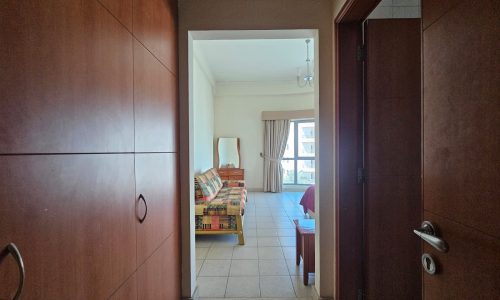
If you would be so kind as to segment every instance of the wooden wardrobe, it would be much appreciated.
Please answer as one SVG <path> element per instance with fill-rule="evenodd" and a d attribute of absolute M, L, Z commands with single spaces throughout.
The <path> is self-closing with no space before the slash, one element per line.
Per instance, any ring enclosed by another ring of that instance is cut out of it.
<path fill-rule="evenodd" d="M 21 299 L 180 299 L 180 251 L 178 169 L 177 20 L 177 0 L 7 0 L 2 2 L 0 14 L 0 237 L 0 299 L 13 299 L 21 280 L 19 269 L 11 243 L 15 244 L 24 262 L 24 283 Z"/>

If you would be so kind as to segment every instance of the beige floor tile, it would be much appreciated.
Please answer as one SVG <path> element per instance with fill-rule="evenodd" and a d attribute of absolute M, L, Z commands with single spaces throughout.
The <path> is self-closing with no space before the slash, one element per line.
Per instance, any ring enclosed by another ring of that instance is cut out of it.
<path fill-rule="evenodd" d="M 285 260 L 259 260 L 259 274 L 262 276 L 270 276 L 285 275 L 289 275 L 289 273 L 287 265 Z"/>
<path fill-rule="evenodd" d="M 296 235 L 296 230 L 291 228 L 282 228 L 278 229 L 278 235 L 282 237 L 295 237 Z"/>
<path fill-rule="evenodd" d="M 248 228 L 244 228 L 244 236 L 247 237 L 256 237 L 257 235 L 257 231 L 256 229 Z"/>
<path fill-rule="evenodd" d="M 303 275 L 303 262 L 301 261 L 299 266 L 296 265 L 296 260 L 294 259 L 286 259 L 286 261 L 290 275 L 294 275 L 298 276 Z"/>
<path fill-rule="evenodd" d="M 257 247 L 244 246 L 242 247 L 235 247 L 233 251 L 233 260 L 242 259 L 258 259 L 258 252 Z"/>
<path fill-rule="evenodd" d="M 265 223 L 274 222 L 274 218 L 271 216 L 258 216 L 258 214 L 256 217 L 256 221 L 259 223 Z"/>
<path fill-rule="evenodd" d="M 230 270 L 229 276 L 258 276 L 259 274 L 259 261 L 257 260 L 232 260 Z"/>
<path fill-rule="evenodd" d="M 236 234 L 227 234 L 223 235 L 214 235 L 213 237 L 213 241 L 211 246 L 212 248 L 231 247 L 238 245 L 238 238 Z"/>
<path fill-rule="evenodd" d="M 295 225 L 289 222 L 284 222 L 280 221 L 282 222 L 276 222 L 275 228 L 282 229 L 294 229 L 295 231 Z"/>
<path fill-rule="evenodd" d="M 295 292 L 297 297 L 311 297 L 313 296 L 313 292 L 314 276 L 310 276 L 309 279 L 309 283 L 306 287 L 303 283 L 303 277 L 301 276 L 293 276 L 291 277 Z"/>
<path fill-rule="evenodd" d="M 260 284 L 258 275 L 251 277 L 229 277 L 225 297 L 243 297 L 252 298 L 261 296 L 260 289 Z"/>
<path fill-rule="evenodd" d="M 296 243 L 295 236 L 291 237 L 284 237 L 280 236 L 279 239 L 282 247 L 283 246 L 292 246 L 294 247 Z"/>
<path fill-rule="evenodd" d="M 211 247 L 212 243 L 212 239 L 208 236 L 199 236 L 195 238 L 197 239 L 196 240 L 195 244 L 196 248 L 207 248 Z"/>
<path fill-rule="evenodd" d="M 257 237 L 250 237 L 244 236 L 245 241 L 245 245 L 242 246 L 238 245 L 234 247 L 243 247 L 247 246 L 252 247 L 256 247 L 258 245 L 257 241 Z"/>
<path fill-rule="evenodd" d="M 224 247 L 220 248 L 210 248 L 206 257 L 206 259 L 231 259 L 232 257 L 233 251 L 233 247 Z"/>
<path fill-rule="evenodd" d="M 281 247 L 258 247 L 258 251 L 259 259 L 284 259 L 284 257 Z"/>
<path fill-rule="evenodd" d="M 283 252 L 285 257 L 285 259 L 295 260 L 296 258 L 296 247 L 282 247 Z"/>
<path fill-rule="evenodd" d="M 260 237 L 278 236 L 278 230 L 276 229 L 259 229 L 258 227 L 257 232 L 257 236 Z"/>
<path fill-rule="evenodd" d="M 228 276 L 229 274 L 230 267 L 231 263 L 231 260 L 205 260 L 201 269 L 199 273 L 199 277 L 221 276 Z"/>
<path fill-rule="evenodd" d="M 262 297 L 295 297 L 295 294 L 290 276 L 260 276 L 260 285 Z"/>
<path fill-rule="evenodd" d="M 205 259 L 209 250 L 209 248 L 195 248 L 196 259 Z"/>
<path fill-rule="evenodd" d="M 196 262 L 196 276 L 198 276 L 202 266 L 204 262 L 204 260 L 203 259 L 199 260 L 201 259 L 197 259 Z"/>
<path fill-rule="evenodd" d="M 198 289 L 198 293 L 199 297 L 224 297 L 225 294 L 228 277 L 199 277 L 197 280 Z"/>
<path fill-rule="evenodd" d="M 256 225 L 257 231 L 259 231 L 261 229 L 273 229 L 277 228 L 276 225 L 277 224 L 273 221 L 271 222 L 258 222 Z"/>
<path fill-rule="evenodd" d="M 279 246 L 281 245 L 279 240 L 278 237 L 257 237 L 258 246 L 272 246 L 274 247 Z"/>

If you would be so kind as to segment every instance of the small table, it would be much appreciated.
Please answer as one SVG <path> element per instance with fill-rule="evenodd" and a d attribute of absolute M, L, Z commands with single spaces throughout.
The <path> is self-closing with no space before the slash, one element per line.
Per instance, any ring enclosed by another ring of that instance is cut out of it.
<path fill-rule="evenodd" d="M 294 222 L 296 226 L 296 265 L 300 265 L 300 259 L 302 256 L 303 264 L 303 279 L 304 285 L 308 285 L 309 273 L 315 273 L 315 219 L 295 219 Z"/>

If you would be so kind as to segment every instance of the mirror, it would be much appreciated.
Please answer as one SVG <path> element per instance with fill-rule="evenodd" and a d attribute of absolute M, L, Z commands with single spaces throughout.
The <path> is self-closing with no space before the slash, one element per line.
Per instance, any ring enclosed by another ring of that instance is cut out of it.
<path fill-rule="evenodd" d="M 239 138 L 234 137 L 230 138 L 218 138 L 217 148 L 218 158 L 218 168 L 240 168 L 239 140 Z"/>

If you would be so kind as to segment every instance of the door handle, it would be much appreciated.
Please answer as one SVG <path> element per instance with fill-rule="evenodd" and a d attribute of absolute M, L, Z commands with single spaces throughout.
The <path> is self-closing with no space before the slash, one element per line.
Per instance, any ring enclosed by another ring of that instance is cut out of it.
<path fill-rule="evenodd" d="M 145 212 L 143 216 L 144 217 L 139 217 L 139 222 L 142 224 L 145 220 L 148 212 L 148 208 L 147 203 L 145 198 L 141 193 L 138 198 L 138 200 L 142 200 L 145 206 Z"/>
<path fill-rule="evenodd" d="M 24 286 L 25 276 L 25 269 L 23 259 L 18 248 L 17 247 L 14 243 L 9 243 L 6 248 L 8 253 L 12 255 L 14 258 L 18 266 L 19 270 L 19 282 L 18 287 L 16 293 L 12 299 L 17 300 L 21 298 L 21 294 Z"/>
<path fill-rule="evenodd" d="M 414 232 L 417 235 L 423 240 L 432 246 L 439 251 L 442 252 L 446 253 L 448 250 L 448 246 L 446 242 L 444 240 L 437 236 L 437 231 L 436 233 L 435 227 L 432 223 L 428 221 L 424 221 L 419 229 L 415 229 Z"/>

